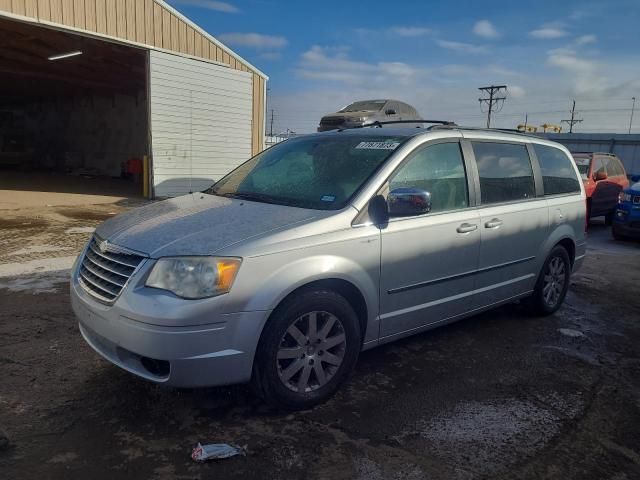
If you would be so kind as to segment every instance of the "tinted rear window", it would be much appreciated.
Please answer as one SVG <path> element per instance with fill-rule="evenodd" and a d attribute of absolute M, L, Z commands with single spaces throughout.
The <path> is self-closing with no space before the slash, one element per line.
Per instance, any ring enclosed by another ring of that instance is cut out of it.
<path fill-rule="evenodd" d="M 538 159 L 543 176 L 544 194 L 549 195 L 572 193 L 580 193 L 580 182 L 576 175 L 572 162 L 562 150 L 549 146 L 534 144 L 534 149 Z"/>
<path fill-rule="evenodd" d="M 481 204 L 492 204 L 524 200 L 535 197 L 535 189 L 532 169 L 526 145 L 484 142 L 472 142 L 480 179 L 481 197 Z"/>

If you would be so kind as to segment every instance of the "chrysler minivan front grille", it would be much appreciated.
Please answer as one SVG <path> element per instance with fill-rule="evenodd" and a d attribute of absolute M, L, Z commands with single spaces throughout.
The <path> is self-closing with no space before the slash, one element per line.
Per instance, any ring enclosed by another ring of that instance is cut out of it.
<path fill-rule="evenodd" d="M 126 250 L 121 247 L 112 246 L 94 236 L 91 240 L 82 260 L 78 273 L 78 281 L 85 291 L 101 302 L 109 304 L 113 303 L 121 292 L 128 280 L 144 259 L 144 256 Z"/>

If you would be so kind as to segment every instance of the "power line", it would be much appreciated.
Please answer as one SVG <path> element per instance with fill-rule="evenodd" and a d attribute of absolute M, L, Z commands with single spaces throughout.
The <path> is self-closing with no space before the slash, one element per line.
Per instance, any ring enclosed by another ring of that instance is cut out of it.
<path fill-rule="evenodd" d="M 579 123 L 583 121 L 583 119 L 575 119 L 575 106 L 576 102 L 574 99 L 573 102 L 571 112 L 571 119 L 569 120 L 561 120 L 561 123 L 568 123 L 569 125 L 569 133 L 573 133 L 573 125 Z"/>
<path fill-rule="evenodd" d="M 487 116 L 487 128 L 490 128 L 491 114 L 494 109 L 501 101 L 503 106 L 506 99 L 506 95 L 500 97 L 498 96 L 502 90 L 506 94 L 507 85 L 502 85 L 496 86 L 492 85 L 485 87 L 480 87 L 479 90 L 485 92 L 489 93 L 489 98 L 480 98 L 479 100 L 481 107 L 484 102 L 488 105 Z"/>

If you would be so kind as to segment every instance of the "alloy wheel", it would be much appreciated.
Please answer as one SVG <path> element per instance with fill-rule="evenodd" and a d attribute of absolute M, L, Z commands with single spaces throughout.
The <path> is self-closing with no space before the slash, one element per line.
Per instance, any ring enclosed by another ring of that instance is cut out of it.
<path fill-rule="evenodd" d="M 346 337 L 344 328 L 341 321 L 334 315 L 324 311 L 313 311 L 304 314 L 295 319 L 287 329 L 281 339 L 276 356 L 278 375 L 283 384 L 289 389 L 298 393 L 303 393 L 315 390 L 327 384 L 336 373 L 343 362 L 346 350 Z"/>
<path fill-rule="evenodd" d="M 548 307 L 555 307 L 562 295 L 566 280 L 565 264 L 562 258 L 558 256 L 552 258 L 548 265 L 545 273 L 542 293 L 544 301 Z"/>

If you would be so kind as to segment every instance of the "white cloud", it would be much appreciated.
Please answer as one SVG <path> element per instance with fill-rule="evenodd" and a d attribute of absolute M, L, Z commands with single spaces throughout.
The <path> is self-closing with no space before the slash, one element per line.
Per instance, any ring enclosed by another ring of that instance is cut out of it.
<path fill-rule="evenodd" d="M 514 98 L 516 99 L 523 98 L 525 95 L 525 89 L 520 86 L 516 85 L 510 85 L 509 87 L 508 85 L 508 90 L 509 96 Z"/>
<path fill-rule="evenodd" d="M 403 37 L 417 37 L 424 36 L 428 35 L 432 33 L 431 29 L 425 27 L 405 26 L 396 26 L 389 29 L 389 33 L 397 35 Z"/>
<path fill-rule="evenodd" d="M 440 47 L 451 50 L 464 53 L 486 53 L 486 47 L 467 43 L 451 41 L 441 40 L 436 40 L 436 42 Z"/>
<path fill-rule="evenodd" d="M 473 33 L 481 37 L 486 38 L 499 38 L 501 35 L 495 28 L 491 22 L 487 20 L 480 20 L 475 23 L 473 27 Z"/>
<path fill-rule="evenodd" d="M 349 56 L 349 49 L 345 47 L 325 47 L 314 45 L 311 49 L 303 53 L 296 71 L 300 77 L 312 80 L 323 80 L 348 84 L 368 83 L 378 85 L 386 83 L 408 85 L 424 74 L 424 70 L 402 62 L 384 62 L 370 63 L 353 60 Z"/>
<path fill-rule="evenodd" d="M 584 35 L 579 37 L 575 40 L 575 44 L 579 46 L 585 45 L 587 44 L 594 43 L 597 41 L 597 37 L 594 35 L 590 34 L 588 35 Z"/>
<path fill-rule="evenodd" d="M 279 60 L 283 57 L 282 56 L 281 52 L 264 52 L 259 55 L 259 58 L 262 59 L 271 61 L 275 61 Z"/>
<path fill-rule="evenodd" d="M 611 85 L 606 77 L 598 72 L 601 70 L 597 62 L 578 57 L 577 53 L 569 49 L 556 49 L 548 52 L 547 65 L 558 68 L 568 74 L 574 85 L 574 92 L 580 95 L 591 95 L 604 92 Z"/>
<path fill-rule="evenodd" d="M 555 39 L 564 37 L 568 35 L 568 33 L 565 28 L 564 24 L 558 22 L 551 23 L 543 24 L 538 28 L 529 32 L 529 35 L 535 38 L 544 40 L 551 39 Z"/>
<path fill-rule="evenodd" d="M 231 46 L 239 46 L 248 47 L 256 49 L 279 49 L 285 47 L 288 43 L 286 38 L 281 36 L 275 36 L 256 33 L 239 33 L 227 33 L 218 35 L 217 38 L 224 43 Z"/>
<path fill-rule="evenodd" d="M 237 13 L 241 11 L 234 5 L 223 1 L 209 0 L 174 0 L 173 3 L 186 5 L 190 5 L 206 9 L 228 13 Z"/>

